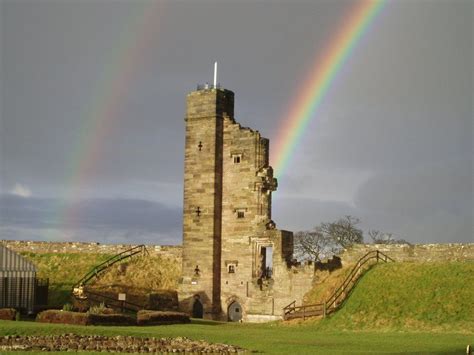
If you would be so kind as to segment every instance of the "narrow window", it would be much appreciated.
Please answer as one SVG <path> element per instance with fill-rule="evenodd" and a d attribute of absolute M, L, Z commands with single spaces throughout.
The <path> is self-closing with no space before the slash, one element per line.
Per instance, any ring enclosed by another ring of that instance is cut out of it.
<path fill-rule="evenodd" d="M 245 216 L 245 212 L 243 211 L 237 211 L 237 218 L 239 219 L 243 219 Z"/>
<path fill-rule="evenodd" d="M 235 266 L 231 264 L 228 266 L 228 273 L 235 273 Z"/>
<path fill-rule="evenodd" d="M 260 254 L 260 277 L 263 278 L 267 279 L 272 278 L 273 274 L 273 269 L 272 265 L 273 261 L 273 247 L 271 246 L 267 246 L 265 247 L 261 247 Z"/>
<path fill-rule="evenodd" d="M 239 164 L 241 162 L 242 158 L 242 154 L 232 154 L 233 163 L 235 164 Z"/>

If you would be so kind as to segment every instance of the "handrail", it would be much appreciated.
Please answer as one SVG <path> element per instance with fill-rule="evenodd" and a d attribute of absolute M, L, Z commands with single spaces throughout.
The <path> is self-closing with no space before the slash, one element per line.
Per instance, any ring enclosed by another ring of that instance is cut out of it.
<path fill-rule="evenodd" d="M 296 306 L 296 301 L 291 302 L 290 304 L 283 308 L 284 317 L 287 317 L 292 314 L 297 312 L 303 312 L 303 315 L 298 316 L 305 318 L 308 308 L 322 307 L 322 314 L 324 317 L 329 313 L 336 310 L 337 306 L 345 300 L 361 275 L 363 266 L 371 260 L 375 259 L 377 263 L 380 260 L 386 263 L 389 261 L 395 262 L 395 260 L 378 250 L 374 250 L 368 252 L 358 260 L 356 264 L 351 270 L 342 283 L 331 295 L 326 301 L 322 303 L 298 306 Z M 340 303 L 336 303 L 342 294 L 343 297 Z M 293 316 L 296 317 L 296 314 Z"/>
<path fill-rule="evenodd" d="M 103 262 L 95 266 L 89 271 L 78 281 L 77 281 L 73 287 L 73 294 L 77 297 L 81 298 L 80 294 L 84 293 L 84 286 L 94 277 L 98 277 L 99 274 L 113 265 L 123 260 L 131 257 L 137 254 L 142 253 L 148 253 L 148 251 L 144 245 L 138 245 L 121 252 L 109 258 Z"/>
<path fill-rule="evenodd" d="M 344 293 L 348 294 L 352 288 L 348 288 L 352 281 L 356 281 L 360 275 L 359 271 L 361 270 L 363 266 L 371 260 L 375 259 L 378 264 L 379 259 L 387 263 L 387 260 L 394 262 L 394 260 L 378 250 L 369 252 L 359 259 L 354 267 L 344 281 L 333 293 L 325 302 L 327 307 L 336 306 L 336 302 L 339 297 Z M 381 255 L 385 258 L 381 258 L 380 254 Z"/>
<path fill-rule="evenodd" d="M 294 310 L 296 304 L 296 300 L 295 300 L 283 308 L 284 314 L 286 314 L 292 312 L 289 310 Z"/>

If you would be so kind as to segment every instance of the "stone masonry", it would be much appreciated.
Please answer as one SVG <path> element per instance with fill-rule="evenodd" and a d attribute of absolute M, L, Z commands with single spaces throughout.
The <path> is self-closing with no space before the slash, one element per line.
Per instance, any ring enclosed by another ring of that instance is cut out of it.
<path fill-rule="evenodd" d="M 10 249 L 16 252 L 29 252 L 37 254 L 52 253 L 58 253 L 103 254 L 109 254 L 114 255 L 137 246 L 136 244 L 103 244 L 96 242 L 60 242 L 5 240 L 0 240 L 0 243 Z M 147 250 L 149 255 L 154 256 L 159 256 L 181 261 L 182 255 L 182 246 L 172 246 L 146 245 Z"/>
<path fill-rule="evenodd" d="M 234 93 L 228 90 L 210 87 L 191 92 L 187 97 L 183 219 L 183 271 L 179 292 L 180 310 L 208 318 L 235 320 L 267 320 L 280 318 L 284 306 L 295 299 L 301 299 L 312 283 L 312 268 L 297 268 L 290 266 L 293 250 L 293 233 L 276 229 L 271 217 L 271 193 L 277 189 L 277 182 L 269 165 L 269 140 L 262 137 L 258 131 L 243 127 L 234 120 Z"/>
<path fill-rule="evenodd" d="M 417 262 L 421 263 L 432 262 L 474 262 L 474 243 L 450 243 L 448 244 L 372 244 L 355 244 L 341 254 L 342 264 L 350 264 L 354 263 L 368 252 L 375 250 L 379 250 L 392 258 L 398 262 Z"/>

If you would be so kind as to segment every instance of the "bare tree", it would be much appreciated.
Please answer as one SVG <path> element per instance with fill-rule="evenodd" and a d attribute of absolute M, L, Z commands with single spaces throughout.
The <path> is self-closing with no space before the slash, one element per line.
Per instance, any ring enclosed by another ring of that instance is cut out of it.
<path fill-rule="evenodd" d="M 323 258 L 339 253 L 342 248 L 346 248 L 354 244 L 363 242 L 363 231 L 355 227 L 360 221 L 356 217 L 346 216 L 330 223 L 322 223 L 309 231 L 301 231 L 296 233 L 294 237 L 295 254 L 300 258 L 305 259 L 310 259 L 315 261 L 319 261 Z"/>
<path fill-rule="evenodd" d="M 369 236 L 372 240 L 374 244 L 411 244 L 404 239 L 398 239 L 394 237 L 393 233 L 381 232 L 377 230 L 369 230 L 368 233 Z"/>
<path fill-rule="evenodd" d="M 332 239 L 333 243 L 343 248 L 347 248 L 354 244 L 358 244 L 363 243 L 363 231 L 355 226 L 361 222 L 358 218 L 350 216 L 346 216 L 332 223 L 321 223 L 319 227 L 320 231 L 326 236 Z"/>
<path fill-rule="evenodd" d="M 294 240 L 295 252 L 299 259 L 310 259 L 316 262 L 327 256 L 332 250 L 332 240 L 329 238 L 318 229 L 316 226 L 313 230 L 309 231 L 302 231 L 295 233 Z"/>

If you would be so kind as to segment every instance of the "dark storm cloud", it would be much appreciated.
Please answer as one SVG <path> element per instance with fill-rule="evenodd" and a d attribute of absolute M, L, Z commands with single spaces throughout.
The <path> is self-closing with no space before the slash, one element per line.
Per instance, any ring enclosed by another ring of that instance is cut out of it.
<path fill-rule="evenodd" d="M 359 212 L 355 207 L 343 202 L 326 201 L 315 199 L 297 197 L 299 198 L 282 198 L 278 200 L 278 204 L 273 205 L 274 218 L 277 223 L 277 228 L 296 231 L 301 230 L 308 230 L 318 225 L 322 222 L 327 222 L 336 220 L 342 216 L 349 215 L 360 217 Z"/>
<path fill-rule="evenodd" d="M 398 215 L 427 215 L 438 210 L 450 211 L 455 214 L 472 213 L 473 203 L 473 188 L 472 173 L 470 161 L 460 160 L 454 163 L 443 165 L 421 165 L 416 169 L 402 172 L 391 172 L 375 175 L 360 187 L 355 200 L 358 207 L 373 210 L 381 210 Z"/>
<path fill-rule="evenodd" d="M 48 230 L 57 228 L 57 211 L 69 206 L 77 209 L 78 227 L 68 231 L 68 238 L 86 240 L 180 242 L 181 232 L 185 96 L 196 84 L 212 80 L 212 62 L 219 61 L 218 81 L 236 94 L 236 120 L 271 139 L 271 150 L 277 146 L 275 138 L 295 97 L 304 89 L 304 83 L 354 5 L 354 1 L 163 1 L 150 27 L 142 24 L 152 1 L 0 0 L 0 194 L 0 238 L 41 239 Z M 469 0 L 444 1 L 390 1 L 357 43 L 291 157 L 291 166 L 281 175 L 273 206 L 276 225 L 291 230 L 302 230 L 349 213 L 362 219 L 365 227 L 395 232 L 412 241 L 466 241 L 472 236 L 473 126 L 473 2 Z M 70 182 L 78 167 L 87 160 L 98 162 L 89 169 L 76 202 L 61 200 L 71 189 Z M 114 103 L 109 123 L 102 132 L 97 114 L 108 103 Z M 85 153 L 98 132 L 103 134 L 93 155 Z M 115 97 L 113 84 L 125 79 L 123 97 Z M 22 193 L 14 187 L 20 186 L 32 196 L 24 200 L 6 193 Z M 55 236 L 62 239 L 60 229 Z"/>
<path fill-rule="evenodd" d="M 28 198 L 5 194 L 0 196 L 0 224 L 5 227 L 10 226 L 45 229 L 50 228 L 62 228 L 60 216 L 69 210 L 74 212 L 74 220 L 77 225 L 65 227 L 70 228 L 100 230 L 113 230 L 168 233 L 179 231 L 181 227 L 182 212 L 180 208 L 163 206 L 163 204 L 151 201 L 131 199 L 93 199 L 70 203 L 56 199 L 36 198 L 32 197 Z"/>
<path fill-rule="evenodd" d="M 408 240 L 421 242 L 425 240 L 453 242 L 459 241 L 474 242 L 474 193 L 472 175 L 472 160 L 455 160 L 449 163 L 433 165 L 419 165 L 417 169 L 408 170 L 402 173 L 394 171 L 379 174 L 374 176 L 361 186 L 355 198 L 355 205 L 364 213 L 372 216 L 371 220 L 376 224 L 377 228 L 388 228 L 401 234 Z"/>

